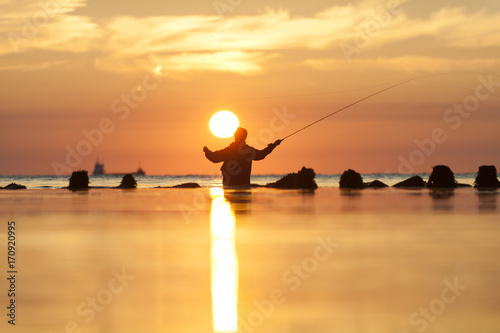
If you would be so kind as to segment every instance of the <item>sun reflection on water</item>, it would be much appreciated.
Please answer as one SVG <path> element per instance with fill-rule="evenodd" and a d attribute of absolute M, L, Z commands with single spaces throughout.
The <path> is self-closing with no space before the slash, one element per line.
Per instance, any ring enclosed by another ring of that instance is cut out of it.
<path fill-rule="evenodd" d="M 221 188 L 210 188 L 210 194 L 212 199 L 210 219 L 211 221 L 211 278 L 212 300 L 213 326 L 214 332 L 237 332 L 238 322 L 237 308 L 238 294 L 238 262 L 235 249 L 235 217 L 230 205 L 224 197 L 224 190 Z"/>

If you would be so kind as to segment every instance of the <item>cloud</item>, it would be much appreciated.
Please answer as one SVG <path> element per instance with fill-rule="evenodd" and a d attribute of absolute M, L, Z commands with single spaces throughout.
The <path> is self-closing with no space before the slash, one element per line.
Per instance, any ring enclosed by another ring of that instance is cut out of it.
<path fill-rule="evenodd" d="M 500 21 L 500 14 L 483 12 L 468 13 L 462 8 L 446 8 L 418 19 L 411 19 L 403 6 L 397 10 L 373 5 L 372 1 L 355 5 L 334 6 L 311 17 L 291 16 L 287 11 L 267 9 L 263 14 L 251 16 L 236 16 L 223 19 L 217 16 L 155 17 L 139 18 L 117 17 L 104 27 L 107 47 L 106 53 L 99 61 L 101 69 L 118 70 L 123 69 L 126 62 L 131 70 L 140 63 L 151 68 L 161 63 L 166 72 L 195 71 L 230 71 L 244 75 L 266 72 L 266 67 L 262 65 L 264 55 L 298 51 L 332 50 L 332 54 L 340 55 L 339 44 L 347 42 L 353 43 L 360 34 L 371 30 L 374 34 L 363 47 L 368 48 L 380 48 L 390 44 L 428 36 L 448 48 L 476 48 L 500 45 L 500 38 L 496 22 Z M 443 61 L 434 59 L 432 52 L 423 46 L 422 51 L 426 60 L 423 67 L 412 57 L 400 57 L 396 66 L 408 69 L 415 65 L 433 72 L 437 66 L 467 68 L 470 64 L 483 65 L 487 59 L 479 59 L 468 64 L 459 59 L 450 65 Z M 390 66 L 394 60 L 378 61 L 381 66 Z M 164 59 L 155 63 L 147 63 L 153 59 Z M 229 63 L 215 65 L 217 61 Z M 177 61 L 185 61 L 182 66 Z M 211 63 L 203 67 L 202 63 Z M 479 25 L 478 21 L 487 23 Z"/>
<path fill-rule="evenodd" d="M 369 69 L 376 69 L 393 71 L 414 72 L 418 72 L 422 71 L 431 73 L 446 72 L 466 71 L 483 70 L 491 68 L 495 66 L 500 66 L 500 59 L 496 58 L 455 59 L 420 56 L 403 56 L 405 57 L 383 58 L 366 58 L 354 59 L 350 64 L 351 68 L 362 71 Z M 331 58 L 329 59 L 309 59 L 303 62 L 305 65 L 314 69 L 324 71 L 342 70 L 346 68 L 346 63 L 344 59 L 339 59 Z"/>
<path fill-rule="evenodd" d="M 204 53 L 184 53 L 177 55 L 165 57 L 154 57 L 153 62 L 158 64 L 169 71 L 176 72 L 199 71 L 217 71 L 238 73 L 244 75 L 251 75 L 256 74 L 262 71 L 261 63 L 276 56 L 272 54 L 265 55 L 261 52 L 222 51 L 224 52 Z"/>
<path fill-rule="evenodd" d="M 438 34 L 437 38 L 444 41 L 448 46 L 453 47 L 478 48 L 496 46 L 500 46 L 500 13 L 489 13 L 485 10 L 481 10 L 475 13 L 467 13 L 464 8 L 453 8 L 451 9 L 443 9 L 434 15 L 434 20 L 438 22 L 447 22 L 447 26 L 442 28 L 443 34 Z"/>
<path fill-rule="evenodd" d="M 236 16 L 228 17 L 195 15 L 191 16 L 159 16 L 143 17 L 121 16 L 99 23 L 94 22 L 91 17 L 76 15 L 74 10 L 87 4 L 85 0 L 49 0 L 45 3 L 31 0 L 5 1 L 1 2 L 0 18 L 3 22 L 0 33 L 8 37 L 0 41 L 0 56 L 17 52 L 47 50 L 80 54 L 84 57 L 91 57 L 99 69 L 113 71 L 137 71 L 162 66 L 164 73 L 219 71 L 249 75 L 264 73 L 269 65 L 288 52 L 300 54 L 298 62 L 310 59 L 305 62 L 308 66 L 319 69 L 334 68 L 346 64 L 339 47 L 343 43 L 354 45 L 362 52 L 366 49 L 375 49 L 400 42 L 415 41 L 420 37 L 426 37 L 449 51 L 451 61 L 437 55 L 423 42 L 417 58 L 415 54 L 399 58 L 354 60 L 361 66 L 371 67 L 411 69 L 418 68 L 427 71 L 435 71 L 437 67 L 452 68 L 462 68 L 470 65 L 479 66 L 491 63 L 493 55 L 483 54 L 480 58 L 469 61 L 458 59 L 452 50 L 458 48 L 479 49 L 500 46 L 500 13 L 492 13 L 482 10 L 471 13 L 462 8 L 445 8 L 413 19 L 407 4 L 396 10 L 385 7 L 390 1 L 377 4 L 371 1 L 332 7 L 307 17 L 293 16 L 285 10 L 268 9 L 258 15 Z M 312 54 L 318 51 L 331 51 L 331 59 L 313 59 Z M 3 66 L 17 66 L 15 62 Z M 292 67 L 298 63 L 287 63 Z"/>
<path fill-rule="evenodd" d="M 226 19 L 216 16 L 166 17 L 154 17 L 138 19 L 127 17 L 116 18 L 105 27 L 108 38 L 106 55 L 96 61 L 102 69 L 116 70 L 122 68 L 125 62 L 130 64 L 147 63 L 145 59 L 163 59 L 148 66 L 161 64 L 166 71 L 197 71 L 204 70 L 229 71 L 245 75 L 262 72 L 261 62 L 276 56 L 276 50 L 291 50 L 305 48 L 322 48 L 332 41 L 334 31 L 342 26 L 348 26 L 348 20 L 332 22 L 329 17 L 303 18 L 291 18 L 286 11 L 269 11 L 259 16 L 243 16 Z"/>
<path fill-rule="evenodd" d="M 0 40 L 0 55 L 11 54 L 17 54 L 28 51 L 39 50 L 50 50 L 82 53 L 92 49 L 92 45 L 99 36 L 97 24 L 93 23 L 89 17 L 71 15 L 76 9 L 85 6 L 86 1 L 80 0 L 47 0 L 43 2 L 21 0 L 19 1 L 2 3 L 0 9 L 0 20 L 2 24 L 0 28 L 0 34 L 6 37 Z"/>
<path fill-rule="evenodd" d="M 4 22 L 9 22 L 15 26 L 19 20 L 42 20 L 44 15 L 49 17 L 73 12 L 78 8 L 85 7 L 87 0 L 47 0 L 43 1 L 25 0 L 5 0 L 0 2 L 1 12 L 0 16 Z"/>
<path fill-rule="evenodd" d="M 96 60 L 95 64 L 97 68 L 105 70 L 113 70 L 121 72 L 128 71 L 132 69 L 143 68 L 153 71 L 159 75 L 165 76 L 176 79 L 185 79 L 187 73 L 192 72 L 214 71 L 235 73 L 243 75 L 253 75 L 258 74 L 264 70 L 260 64 L 277 56 L 276 54 L 264 54 L 260 52 L 223 51 L 221 52 L 215 52 L 185 53 L 161 56 L 153 55 L 146 58 L 106 58 Z"/>
<path fill-rule="evenodd" d="M 48 61 L 44 61 L 46 62 L 30 63 L 22 63 L 18 64 L 4 65 L 0 64 L 0 71 L 31 71 L 48 69 L 48 68 L 68 63 L 68 61 L 54 61 L 50 62 Z"/>
<path fill-rule="evenodd" d="M 331 15 L 326 16 L 320 13 L 313 18 L 290 17 L 289 13 L 283 10 L 279 11 L 267 10 L 264 14 L 256 16 L 241 16 L 224 19 L 218 16 L 162 17 L 153 17 L 138 19 L 127 17 L 116 18 L 105 28 L 110 37 L 111 48 L 125 48 L 125 52 L 129 54 L 156 52 L 169 52 L 226 51 L 267 50 L 303 48 L 320 48 L 325 46 L 334 39 L 334 32 L 349 26 L 350 19 L 337 17 L 333 21 Z"/>

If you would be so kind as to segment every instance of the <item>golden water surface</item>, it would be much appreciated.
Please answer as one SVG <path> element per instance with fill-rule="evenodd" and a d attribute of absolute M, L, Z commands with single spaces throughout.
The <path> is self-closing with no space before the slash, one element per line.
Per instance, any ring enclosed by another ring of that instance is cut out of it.
<path fill-rule="evenodd" d="M 122 190 L 99 189 L 75 193 L 63 190 L 0 191 L 0 256 L 1 266 L 0 299 L 2 311 L 0 332 L 72 332 L 135 333 L 166 332 L 186 333 L 197 332 L 340 332 L 344 333 L 375 332 L 448 332 L 461 333 L 500 332 L 500 197 L 497 192 L 478 192 L 471 188 L 437 192 L 388 189 L 356 191 L 342 191 L 337 188 L 321 188 L 314 192 L 257 189 L 241 191 L 203 188 L 199 189 L 158 189 Z M 8 221 L 16 221 L 16 326 L 8 324 L 7 225 Z"/>

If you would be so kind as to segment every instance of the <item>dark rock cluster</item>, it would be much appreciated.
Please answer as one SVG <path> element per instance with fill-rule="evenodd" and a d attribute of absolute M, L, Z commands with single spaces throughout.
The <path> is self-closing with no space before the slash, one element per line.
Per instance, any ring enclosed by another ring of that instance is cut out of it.
<path fill-rule="evenodd" d="M 469 187 L 471 185 L 459 183 L 455 180 L 454 174 L 448 165 L 438 165 L 433 167 L 432 171 L 427 182 L 417 175 L 411 177 L 392 186 L 398 188 L 427 188 L 434 189 L 438 188 L 447 189 L 452 189 L 460 187 Z M 368 183 L 364 183 L 361 175 L 352 169 L 348 169 L 341 175 L 339 183 L 339 188 L 350 189 L 377 188 L 388 187 L 383 182 L 376 180 Z M 497 172 L 495 166 L 488 166 L 484 165 L 480 166 L 475 180 L 474 187 L 479 188 L 500 188 L 500 182 L 497 178 Z"/>
<path fill-rule="evenodd" d="M 134 189 L 137 187 L 137 183 L 135 179 L 132 174 L 125 174 L 118 188 L 125 189 Z"/>
<path fill-rule="evenodd" d="M 316 174 L 312 168 L 301 167 L 303 168 L 296 173 L 291 173 L 283 177 L 277 181 L 272 183 L 269 183 L 265 186 L 271 188 L 284 189 L 315 189 L 318 187 L 314 179 Z"/>
<path fill-rule="evenodd" d="M 89 181 L 88 172 L 85 170 L 79 170 L 73 172 L 69 180 L 69 184 L 68 189 L 73 190 L 85 190 L 89 189 Z"/>
<path fill-rule="evenodd" d="M 26 189 L 26 186 L 15 183 L 10 183 L 4 187 L 0 187 L 0 189 L 13 190 Z"/>

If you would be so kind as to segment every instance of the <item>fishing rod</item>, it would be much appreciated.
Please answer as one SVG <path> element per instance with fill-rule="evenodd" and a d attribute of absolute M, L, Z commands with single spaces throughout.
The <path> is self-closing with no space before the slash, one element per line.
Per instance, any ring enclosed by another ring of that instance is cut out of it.
<path fill-rule="evenodd" d="M 342 111 L 363 101 L 386 91 L 415 80 L 421 80 L 428 77 L 438 76 L 448 74 L 478 74 L 487 75 L 500 76 L 498 74 L 490 73 L 480 73 L 458 72 L 452 73 L 438 73 L 426 75 L 415 77 L 405 80 L 399 82 L 386 88 L 380 90 L 372 94 L 362 98 L 329 114 L 305 126 L 286 136 L 279 141 L 281 142 L 290 137 L 314 125 L 315 124 L 320 122 Z M 461 88 L 451 85 L 447 85 L 456 88 Z"/>
<path fill-rule="evenodd" d="M 335 111 L 305 126 L 286 136 L 282 139 L 279 141 L 281 142 L 290 137 L 326 119 L 344 110 L 361 102 L 379 94 L 391 89 L 409 82 L 418 78 L 411 78 L 397 83 L 386 88 L 380 90 L 372 94 L 362 98 L 354 102 Z"/>
<path fill-rule="evenodd" d="M 372 86 L 355 89 L 334 91 L 328 91 L 308 93 L 298 94 L 283 95 L 269 96 L 251 97 L 243 98 L 234 98 L 234 100 L 239 101 L 250 101 L 272 99 L 286 98 L 303 97 L 309 97 L 321 95 L 325 95 L 345 93 L 364 90 L 370 89 L 385 85 L 394 82 L 398 82 L 402 84 L 412 80 L 420 80 L 424 81 L 423 78 L 436 76 L 451 75 L 463 74 L 470 75 L 487 75 L 500 76 L 499 74 L 490 73 L 474 72 L 451 72 L 447 73 L 438 73 L 416 77 L 410 79 L 403 82 L 397 81 L 392 81 L 386 82 Z M 161 84 L 157 87 L 172 95 L 185 99 L 199 101 L 218 101 L 218 98 L 206 98 L 195 96 L 190 96 L 184 95 L 164 88 Z M 463 87 L 448 85 L 431 81 L 430 82 L 436 84 L 457 88 L 464 89 Z M 144 74 L 150 74 L 150 72 L 145 71 Z M 391 90 L 391 87 L 387 88 Z M 368 98 L 372 96 L 366 97 Z"/>

